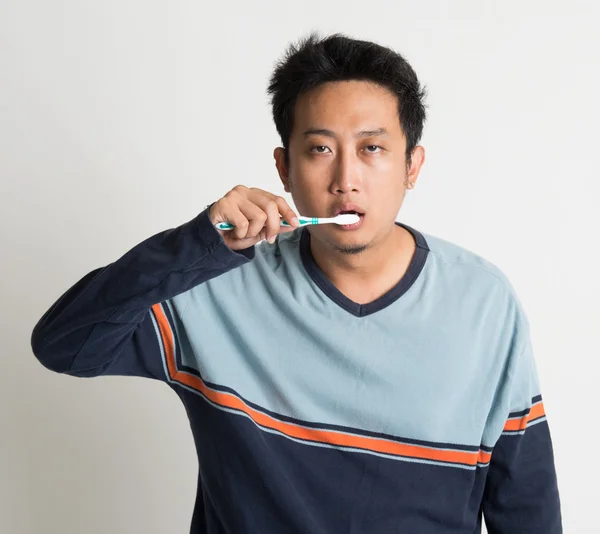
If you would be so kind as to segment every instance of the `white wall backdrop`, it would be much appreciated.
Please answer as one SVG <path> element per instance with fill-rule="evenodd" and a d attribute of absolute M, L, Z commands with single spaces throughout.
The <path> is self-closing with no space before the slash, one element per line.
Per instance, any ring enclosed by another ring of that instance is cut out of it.
<path fill-rule="evenodd" d="M 599 436 L 595 407 L 600 357 L 598 168 L 599 78 L 598 4 L 594 2 L 371 1 L 225 2 L 134 0 L 82 1 L 5 0 L 0 7 L 0 322 L 0 532 L 8 534 L 104 534 L 109 532 L 188 533 L 195 493 L 197 462 L 186 415 L 178 399 L 164 385 L 139 378 L 76 379 L 48 372 L 33 357 L 28 340 L 34 324 L 59 295 L 90 270 L 113 261 L 148 236 L 187 221 L 239 182 L 283 194 L 271 154 L 278 142 L 265 91 L 270 71 L 288 44 L 315 29 L 378 41 L 404 54 L 429 90 L 429 117 L 421 144 L 426 148 L 426 162 L 415 190 L 408 197 L 397 219 L 479 253 L 500 267 L 511 279 L 530 317 L 534 347 L 554 444 L 566 534 L 597 533 L 598 467 L 592 456 Z"/>

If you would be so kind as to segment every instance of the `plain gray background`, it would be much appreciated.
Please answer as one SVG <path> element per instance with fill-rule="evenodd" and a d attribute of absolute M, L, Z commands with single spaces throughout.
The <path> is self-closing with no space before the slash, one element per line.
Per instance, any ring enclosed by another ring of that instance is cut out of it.
<path fill-rule="evenodd" d="M 188 533 L 198 466 L 184 408 L 165 385 L 138 378 L 77 379 L 47 372 L 32 356 L 28 338 L 36 321 L 63 292 L 91 269 L 110 263 L 146 237 L 185 222 L 240 182 L 284 195 L 271 154 L 279 144 L 265 91 L 271 70 L 287 45 L 315 29 L 328 33 L 337 31 L 392 47 L 406 56 L 429 91 L 429 117 L 421 144 L 426 148 L 426 161 L 415 190 L 409 193 L 397 219 L 479 253 L 507 273 L 528 312 L 545 403 L 553 438 L 566 533 L 598 533 L 597 509 L 599 468 L 592 457 L 598 438 L 595 409 L 598 374 L 600 315 L 598 184 L 599 4 L 592 2 L 373 1 L 233 2 L 107 0 L 103 2 L 14 0 L 0 3 L 0 246 L 1 262 L 0 469 L 0 532 L 8 534 L 104 534 L 109 532 Z"/>

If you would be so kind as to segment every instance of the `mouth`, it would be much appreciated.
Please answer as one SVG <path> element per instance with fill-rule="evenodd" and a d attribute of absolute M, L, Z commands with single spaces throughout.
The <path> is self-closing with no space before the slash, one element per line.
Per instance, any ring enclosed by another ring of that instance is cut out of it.
<path fill-rule="evenodd" d="M 363 224 L 365 216 L 365 212 L 361 205 L 350 202 L 339 204 L 334 209 L 331 216 L 334 217 L 341 214 L 355 214 L 359 216 L 359 221 L 355 223 L 347 225 L 334 225 L 338 230 L 345 231 L 353 231 L 359 229 Z"/>
<path fill-rule="evenodd" d="M 347 230 L 356 230 L 362 226 L 365 214 L 359 211 L 355 210 L 342 210 L 338 211 L 336 215 L 343 214 L 355 214 L 359 216 L 359 221 L 355 223 L 347 225 L 336 225 L 338 229 Z"/>

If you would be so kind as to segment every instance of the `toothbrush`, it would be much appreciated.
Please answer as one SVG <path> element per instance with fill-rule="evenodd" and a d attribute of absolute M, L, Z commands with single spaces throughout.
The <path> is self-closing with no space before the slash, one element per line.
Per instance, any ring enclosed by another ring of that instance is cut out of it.
<path fill-rule="evenodd" d="M 340 214 L 335 217 L 329 218 L 320 218 L 299 216 L 298 218 L 300 226 L 335 223 L 333 224 L 346 225 L 353 224 L 359 221 L 360 217 L 355 214 Z M 234 228 L 233 224 L 226 222 L 221 222 L 214 225 L 216 229 L 225 230 L 230 230 Z M 293 226 L 283 219 L 282 219 L 279 226 L 291 227 Z"/>

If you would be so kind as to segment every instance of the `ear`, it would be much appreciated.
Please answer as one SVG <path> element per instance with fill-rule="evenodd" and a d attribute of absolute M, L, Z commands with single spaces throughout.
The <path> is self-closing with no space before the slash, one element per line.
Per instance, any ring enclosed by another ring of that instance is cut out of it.
<path fill-rule="evenodd" d="M 407 178 L 407 182 L 414 185 L 418 177 L 421 168 L 424 163 L 425 159 L 425 150 L 423 146 L 417 145 L 413 150 L 411 154 L 411 164 L 408 173 Z"/>
<path fill-rule="evenodd" d="M 290 192 L 289 181 L 289 170 L 285 164 L 285 150 L 281 147 L 276 147 L 273 154 L 276 163 L 276 167 L 281 181 L 284 187 L 284 190 L 289 193 Z"/>

